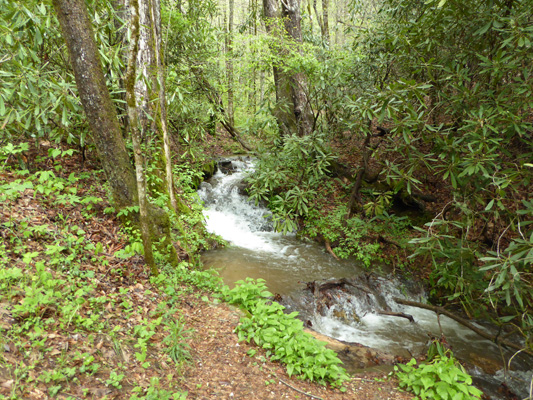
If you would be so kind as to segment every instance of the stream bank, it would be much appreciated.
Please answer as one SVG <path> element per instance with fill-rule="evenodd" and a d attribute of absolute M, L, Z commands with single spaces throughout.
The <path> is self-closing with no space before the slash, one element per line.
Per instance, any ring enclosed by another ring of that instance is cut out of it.
<path fill-rule="evenodd" d="M 362 265 L 346 260 L 336 260 L 316 243 L 298 239 L 293 235 L 281 235 L 273 230 L 268 210 L 251 204 L 242 193 L 242 180 L 247 171 L 253 170 L 252 159 L 241 157 L 224 161 L 225 172 L 219 170 L 209 181 L 202 184 L 199 193 L 206 206 L 207 229 L 221 236 L 232 244 L 228 247 L 203 254 L 203 261 L 206 266 L 217 268 L 227 284 L 231 285 L 237 280 L 247 277 L 265 279 L 271 291 L 279 294 L 289 311 L 298 311 L 302 320 L 315 331 L 344 343 L 344 350 L 364 346 L 369 349 L 359 352 L 369 356 L 363 360 L 354 349 L 351 358 L 353 365 L 347 365 L 349 370 L 356 370 L 362 366 L 388 364 L 426 355 L 429 340 L 444 335 L 458 358 L 470 365 L 469 371 L 493 399 L 505 399 L 497 393 L 503 382 L 521 395 L 526 393 L 527 379 L 531 366 L 527 361 L 520 365 L 521 371 L 511 374 L 500 372 L 501 356 L 497 346 L 447 317 L 437 318 L 434 312 L 396 304 L 395 297 L 425 302 L 423 292 L 410 290 L 397 279 L 368 274 Z M 310 281 L 320 285 L 330 279 L 352 280 L 351 284 L 317 298 L 307 287 Z M 415 322 L 382 312 L 411 314 Z M 231 168 L 226 164 L 231 160 Z"/>

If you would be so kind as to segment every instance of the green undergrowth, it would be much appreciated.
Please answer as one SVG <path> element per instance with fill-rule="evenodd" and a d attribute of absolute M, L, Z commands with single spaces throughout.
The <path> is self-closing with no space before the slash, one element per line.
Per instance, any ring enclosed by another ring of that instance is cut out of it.
<path fill-rule="evenodd" d="M 289 374 L 340 387 L 347 377 L 336 355 L 303 331 L 302 323 L 293 314 L 285 315 L 281 305 L 267 300 L 263 282 L 248 282 L 231 290 L 223 286 L 216 272 L 199 269 L 195 258 L 182 262 L 176 267 L 165 265 L 160 257 L 160 274 L 147 280 L 139 256 L 142 252 L 137 231 L 133 227 L 116 231 L 112 208 L 99 180 L 99 172 L 68 173 L 62 163 L 72 155 L 50 151 L 49 158 L 53 167 L 33 172 L 14 170 L 5 167 L 1 171 L 7 179 L 0 186 L 1 241 L 0 246 L 0 346 L 0 379 L 5 383 L 0 390 L 0 399 L 24 399 L 37 392 L 52 398 L 96 398 L 102 393 L 118 393 L 132 399 L 185 399 L 187 394 L 179 388 L 179 377 L 184 366 L 190 359 L 188 341 L 194 334 L 188 327 L 180 309 L 183 295 L 194 295 L 201 301 L 238 303 L 250 314 L 237 329 L 240 338 L 255 342 L 266 350 L 271 359 L 285 363 Z M 188 243 L 194 251 L 207 243 L 200 230 L 190 230 L 198 221 L 199 208 L 192 206 L 174 240 Z M 137 212 L 133 208 L 123 212 Z"/>
<path fill-rule="evenodd" d="M 274 301 L 268 300 L 272 295 L 267 289 L 263 279 L 254 280 L 249 278 L 244 281 L 238 281 L 235 287 L 230 290 L 226 287 L 224 291 L 225 299 L 231 304 L 239 305 L 247 314 L 236 329 L 240 340 L 252 341 L 266 350 L 267 355 L 274 361 L 278 360 L 286 364 L 287 373 L 324 384 L 328 383 L 343 390 L 342 384 L 349 379 L 344 368 L 338 366 L 341 362 L 334 351 L 326 348 L 324 343 L 317 340 L 309 334 L 303 331 L 303 323 L 297 319 L 297 311 L 290 314 L 284 313 L 285 307 Z"/>
<path fill-rule="evenodd" d="M 176 278 L 174 291 L 162 291 L 141 277 L 142 268 L 134 272 L 139 256 L 119 258 L 117 250 L 127 239 L 120 233 L 109 236 L 115 224 L 104 212 L 110 210 L 96 172 L 68 173 L 55 157 L 60 155 L 55 149 L 48 153 L 54 168 L 34 172 L 11 170 L 4 165 L 0 171 L 6 179 L 0 186 L 0 346 L 0 399 L 55 398 L 67 399 L 112 397 L 119 393 L 133 399 L 185 399 L 187 394 L 180 389 L 178 380 L 182 366 L 189 360 L 187 340 L 193 333 L 186 328 L 177 305 L 186 286 L 181 289 Z M 206 280 L 191 273 L 188 280 L 199 285 Z M 185 263 L 177 271 L 189 269 Z"/>
<path fill-rule="evenodd" d="M 406 364 L 398 364 L 395 368 L 395 374 L 399 380 L 400 386 L 412 392 L 416 395 L 415 399 L 450 400 L 473 400 L 481 398 L 482 392 L 472 385 L 472 378 L 457 361 L 450 350 L 446 351 L 440 343 L 434 342 L 430 348 L 428 362 L 418 364 L 414 358 Z"/>

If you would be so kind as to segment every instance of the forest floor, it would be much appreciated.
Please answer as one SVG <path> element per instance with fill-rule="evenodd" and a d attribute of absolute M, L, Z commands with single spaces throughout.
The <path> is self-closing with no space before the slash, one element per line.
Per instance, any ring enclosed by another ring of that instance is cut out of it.
<path fill-rule="evenodd" d="M 19 174 L 16 170 L 0 169 L 0 353 L 0 399 L 185 399 L 405 399 L 413 398 L 398 389 L 396 380 L 383 372 L 365 372 L 355 375 L 345 384 L 346 392 L 288 376 L 281 364 L 269 361 L 262 350 L 247 342 L 239 342 L 234 330 L 239 321 L 240 311 L 225 304 L 209 293 L 180 278 L 194 275 L 185 262 L 178 275 L 169 274 L 160 279 L 151 279 L 141 257 L 128 255 L 128 239 L 114 213 L 107 213 L 109 206 L 101 174 L 89 162 L 81 169 L 78 155 L 56 158 L 41 156 L 30 174 Z"/>

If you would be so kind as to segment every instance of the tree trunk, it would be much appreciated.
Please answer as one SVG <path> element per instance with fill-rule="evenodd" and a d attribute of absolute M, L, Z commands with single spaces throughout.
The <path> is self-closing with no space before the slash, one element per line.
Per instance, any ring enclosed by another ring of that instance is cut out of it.
<path fill-rule="evenodd" d="M 252 76 L 251 78 L 252 88 L 251 93 L 249 97 L 250 99 L 250 105 L 249 107 L 252 113 L 255 114 L 257 109 L 257 69 L 254 65 L 252 72 Z M 252 17 L 252 21 L 251 32 L 255 41 L 257 38 L 257 0 L 250 0 L 250 5 Z M 256 51 L 255 47 L 252 47 L 252 59 L 256 59 Z"/>
<path fill-rule="evenodd" d="M 67 46 L 71 61 L 80 98 L 85 111 L 92 134 L 93 140 L 112 192 L 115 207 L 119 210 L 129 207 L 138 205 L 138 193 L 136 179 L 122 135 L 116 111 L 106 86 L 92 27 L 88 15 L 84 0 L 54 0 L 53 2 Z M 150 205 L 149 209 L 152 237 L 166 236 L 170 239 L 170 224 L 168 216 L 164 211 L 157 207 Z M 169 256 L 169 260 L 174 263 L 178 261 L 177 255 L 174 248 L 166 246 L 164 250 Z"/>
<path fill-rule="evenodd" d="M 306 75 L 300 72 L 295 74 L 290 77 L 291 93 L 293 105 L 293 110 L 297 123 L 299 136 L 304 136 L 310 134 L 313 129 L 313 117 L 308 99 L 308 84 Z M 301 45 L 303 41 L 301 27 L 301 18 L 299 0 L 284 0 L 282 3 L 282 16 L 284 20 L 285 28 L 290 38 L 294 41 L 293 45 L 297 51 L 301 53 Z"/>
<path fill-rule="evenodd" d="M 295 116 L 293 112 L 290 84 L 289 78 L 275 62 L 273 68 L 273 73 L 276 97 L 276 106 L 273 113 L 277 121 L 281 136 L 289 135 L 297 131 L 297 124 Z M 273 49 L 275 51 L 283 52 L 284 33 L 281 27 L 281 11 L 279 7 L 278 0 L 263 0 L 263 4 L 265 21 L 265 26 L 268 34 L 272 36 L 278 43 Z M 283 58 L 283 54 L 280 54 L 280 59 Z"/>
<path fill-rule="evenodd" d="M 273 65 L 273 71 L 276 90 L 277 108 L 274 115 L 278 121 L 282 134 L 298 133 L 301 137 L 313 131 L 313 118 L 308 98 L 308 86 L 306 74 L 300 73 L 291 74 L 284 71 L 284 66 Z M 279 46 L 277 50 L 281 60 L 290 54 L 289 50 L 293 48 L 297 53 L 301 51 L 302 38 L 300 9 L 298 0 L 282 0 L 280 9 L 276 0 L 263 0 L 266 27 L 269 34 L 278 39 Z M 290 42 L 287 47 L 283 47 L 284 40 L 287 35 Z M 279 25 L 282 17 L 284 30 Z"/>
<path fill-rule="evenodd" d="M 135 177 L 123 139 L 115 108 L 111 100 L 105 81 L 96 45 L 93 36 L 93 29 L 83 0 L 54 0 L 53 2 L 68 49 L 79 93 L 92 133 L 92 138 L 113 193 L 113 198 L 116 208 L 120 209 L 137 204 L 137 190 Z"/>
<path fill-rule="evenodd" d="M 317 4 L 317 0 L 313 0 L 313 8 L 315 12 L 316 18 L 317 16 L 317 20 L 320 30 L 320 31 L 322 35 L 324 31 L 323 24 L 322 16 L 318 11 Z M 310 14 L 311 16 L 311 13 Z"/>
<path fill-rule="evenodd" d="M 329 45 L 330 40 L 329 25 L 329 10 L 328 12 L 329 4 L 329 0 L 322 0 L 322 11 L 323 15 L 322 22 L 322 32 L 323 40 L 325 44 Z"/>
<path fill-rule="evenodd" d="M 228 118 L 228 122 L 232 125 L 234 125 L 234 98 L 233 91 L 234 85 L 233 62 L 233 44 L 232 40 L 233 30 L 234 8 L 234 0 L 229 0 L 229 8 L 227 30 L 226 60 L 227 80 L 228 90 L 227 88 L 228 104 L 227 108 Z"/>
<path fill-rule="evenodd" d="M 136 63 L 136 59 L 139 48 L 139 25 L 138 4 L 134 1 L 131 8 L 131 40 L 127 66 L 127 70 L 125 78 L 127 107 L 133 146 L 138 193 L 139 205 L 141 235 L 143 244 L 145 261 L 149 265 L 153 275 L 158 275 L 158 270 L 153 256 L 151 235 L 148 220 L 148 207 L 146 185 L 144 169 L 144 159 L 141 148 L 141 132 L 139 128 L 139 122 L 137 104 L 135 93 Z"/>
<path fill-rule="evenodd" d="M 160 116 L 162 141 L 164 153 L 164 157 L 163 164 L 165 165 L 166 179 L 166 189 L 169 195 L 170 203 L 174 210 L 178 211 L 178 202 L 175 196 L 174 189 L 172 169 L 172 160 L 171 156 L 169 138 L 167 120 L 167 109 L 165 83 L 165 66 L 163 62 L 163 48 L 161 39 L 162 31 L 161 27 L 162 25 L 160 7 L 160 0 L 151 0 L 152 8 L 152 27 L 154 39 L 155 60 L 157 69 L 157 82 L 159 103 L 159 112 L 155 113 Z"/>

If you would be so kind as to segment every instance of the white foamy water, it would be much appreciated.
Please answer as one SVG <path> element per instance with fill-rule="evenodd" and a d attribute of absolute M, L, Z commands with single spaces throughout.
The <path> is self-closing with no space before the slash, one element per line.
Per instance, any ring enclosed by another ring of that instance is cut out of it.
<path fill-rule="evenodd" d="M 202 183 L 199 193 L 201 199 L 205 205 L 206 228 L 210 232 L 218 235 L 235 246 L 251 250 L 276 254 L 283 253 L 284 248 L 275 242 L 275 238 L 281 235 L 273 231 L 270 221 L 271 215 L 269 211 L 256 205 L 246 197 L 239 193 L 239 184 L 243 182 L 245 171 L 253 171 L 253 163 L 249 160 L 233 160 L 232 164 L 235 169 L 232 173 L 224 174 L 219 169 L 209 183 Z"/>

